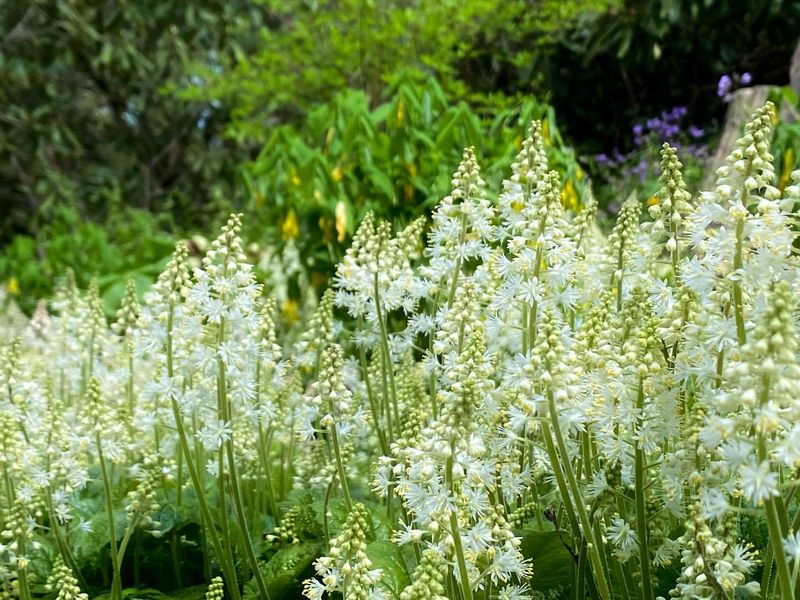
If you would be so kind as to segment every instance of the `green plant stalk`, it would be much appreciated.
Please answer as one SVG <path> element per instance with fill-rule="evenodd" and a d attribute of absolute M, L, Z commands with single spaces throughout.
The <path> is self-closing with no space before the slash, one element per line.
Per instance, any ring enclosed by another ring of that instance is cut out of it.
<path fill-rule="evenodd" d="M 672 221 L 671 214 L 670 217 L 670 232 L 672 237 L 675 241 L 675 249 L 671 253 L 671 262 L 673 270 L 673 277 L 677 287 L 680 283 L 679 269 L 680 251 L 680 246 L 678 238 L 678 232 L 677 225 Z"/>
<path fill-rule="evenodd" d="M 618 251 L 617 264 L 617 270 L 612 278 L 612 283 L 616 283 L 616 300 L 617 312 L 622 311 L 622 286 L 624 258 L 624 247 L 621 239 L 620 242 L 620 247 Z"/>
<path fill-rule="evenodd" d="M 746 344 L 746 337 L 743 312 L 743 296 L 740 283 L 737 278 L 733 283 L 733 299 L 736 325 L 738 342 L 740 346 Z M 743 265 L 742 253 L 744 224 L 744 219 L 737 221 L 736 232 L 736 241 L 733 267 L 734 271 L 741 269 Z"/>
<path fill-rule="evenodd" d="M 527 303 L 523 302 L 521 306 L 521 322 L 522 338 L 521 342 L 522 346 L 522 354 L 527 356 L 528 348 L 528 335 L 529 331 L 528 326 L 528 312 L 529 308 Z"/>
<path fill-rule="evenodd" d="M 461 271 L 462 261 L 460 255 L 456 259 L 456 263 L 454 267 L 453 278 L 449 291 L 447 301 L 447 307 L 449 308 L 454 300 Z M 464 241 L 466 236 L 467 216 L 462 213 L 461 218 L 461 230 L 459 236 L 458 245 L 460 246 Z"/>
<path fill-rule="evenodd" d="M 231 428 L 231 434 L 223 443 L 227 459 L 230 478 L 230 485 L 235 514 L 238 522 L 240 540 L 248 559 L 261 598 L 269 600 L 270 596 L 263 579 L 251 540 L 247 521 L 241 494 L 241 489 L 238 478 L 233 443 L 233 431 Z M 217 387 L 219 405 L 222 410 L 221 418 L 225 423 L 232 422 L 230 401 L 227 396 L 226 370 L 222 359 L 217 357 L 218 372 Z M 226 319 L 220 319 L 218 343 L 224 341 Z M 220 471 L 220 481 L 224 479 L 224 471 Z"/>
<path fill-rule="evenodd" d="M 359 354 L 359 359 L 366 388 L 369 403 L 375 430 L 383 455 L 389 456 L 389 448 L 380 424 L 378 407 L 374 395 L 369 375 L 365 351 L 363 347 L 359 346 L 358 350 Z M 363 321 L 359 318 L 357 327 L 360 329 Z"/>
<path fill-rule="evenodd" d="M 794 597 L 794 582 L 789 567 L 786 555 L 782 546 L 784 534 L 781 524 L 781 516 L 778 511 L 778 504 L 775 498 L 771 496 L 764 501 L 769 536 L 780 587 L 780 597 L 784 599 L 789 600 Z M 763 432 L 758 431 L 757 436 L 757 449 L 759 461 L 763 462 L 769 460 L 766 438 Z M 769 394 L 770 376 L 765 373 L 762 378 L 762 386 L 759 401 L 762 406 L 767 403 Z M 783 521 L 789 521 L 784 514 Z"/>
<path fill-rule="evenodd" d="M 333 417 L 335 409 L 333 399 L 329 397 L 329 409 L 332 421 L 330 428 L 338 474 L 347 512 L 349 513 L 352 508 L 352 502 L 347 481 L 345 469 L 341 454 L 335 417 Z"/>
<path fill-rule="evenodd" d="M 260 425 L 259 427 L 259 451 L 261 462 L 265 472 L 265 476 L 268 490 L 270 510 L 276 525 L 280 525 L 280 516 L 276 501 L 274 488 L 272 480 L 271 465 L 269 458 L 269 450 L 271 443 L 271 431 L 264 433 Z"/>
<path fill-rule="evenodd" d="M 19 600 L 31 600 L 32 598 L 27 575 L 27 558 L 25 558 L 25 542 L 22 536 L 17 536 L 17 542 L 19 549 L 19 555 L 17 558 L 17 570 L 16 568 L 19 596 Z M 22 566 L 19 565 L 23 560 L 26 564 Z"/>
<path fill-rule="evenodd" d="M 388 444 L 390 445 L 394 438 L 396 432 L 394 431 L 391 414 L 393 409 L 398 421 L 399 421 L 399 414 L 398 410 L 396 389 L 393 370 L 388 343 L 388 335 L 386 325 L 382 313 L 379 295 L 378 277 L 377 272 L 374 277 L 374 298 L 376 314 L 380 328 L 381 336 L 381 349 L 383 357 L 382 364 L 384 394 L 387 402 L 386 411 L 387 416 Z M 387 375 L 388 380 L 390 395 L 387 392 Z M 399 430 L 399 422 L 396 424 Z"/>
<path fill-rule="evenodd" d="M 469 578 L 461 539 L 456 510 L 450 510 L 450 524 L 457 564 L 458 568 L 463 600 L 473 600 L 472 587 Z M 454 494 L 453 469 L 453 456 L 455 448 L 455 441 L 451 439 L 451 452 L 446 463 L 446 482 L 451 494 Z"/>
<path fill-rule="evenodd" d="M 104 491 L 105 508 L 107 515 L 109 530 L 110 549 L 113 573 L 112 579 L 111 600 L 121 600 L 122 589 L 121 584 L 121 565 L 118 551 L 114 518 L 111 484 L 106 463 L 102 449 L 102 442 L 99 431 L 95 431 L 95 441 L 98 453 Z"/>
<path fill-rule="evenodd" d="M 561 463 L 566 474 L 567 482 L 575 502 L 577 514 L 579 520 L 588 545 L 588 551 L 600 597 L 604 600 L 611 600 L 612 597 L 603 566 L 599 545 L 595 537 L 591 522 L 589 518 L 575 474 L 570 461 L 568 451 L 561 431 L 552 390 L 548 388 L 547 394 L 550 417 L 558 448 L 562 458 Z M 558 468 L 554 464 L 554 472 L 558 472 Z"/>
<path fill-rule="evenodd" d="M 214 526 L 214 522 L 205 496 L 203 484 L 196 465 L 192 459 L 187 435 L 182 415 L 176 398 L 172 394 L 170 399 L 180 445 L 184 454 L 187 458 L 186 462 L 190 477 L 197 496 L 203 522 L 206 526 L 204 529 L 211 540 L 213 548 L 222 569 L 226 582 L 226 588 L 230 593 L 233 600 L 240 600 L 240 595 L 238 583 L 233 565 L 228 554 L 223 552 L 223 548 Z M 166 364 L 168 377 L 172 378 L 174 374 L 172 344 L 173 346 L 172 333 L 174 310 L 174 304 L 170 302 L 168 314 L 166 342 Z"/>
<path fill-rule="evenodd" d="M 529 320 L 527 325 L 528 331 L 528 345 L 532 349 L 536 339 L 536 324 L 538 316 L 538 303 L 535 299 L 530 309 Z M 542 245 L 537 243 L 539 247 L 537 249 L 534 267 L 533 277 L 538 281 L 541 274 L 541 269 L 543 258 L 543 249 Z M 542 217 L 537 240 L 541 239 L 545 233 L 547 218 Z M 526 326 L 523 318 L 523 330 Z"/>
<path fill-rule="evenodd" d="M 17 536 L 18 552 L 17 573 L 19 593 L 20 600 L 31 600 L 31 596 L 27 576 L 27 566 L 19 567 L 19 560 L 25 561 L 25 545 L 24 540 L 21 535 Z M 15 494 L 10 475 L 8 466 L 5 462 L 3 470 L 6 489 L 6 496 L 9 503 L 9 507 L 12 506 L 15 500 Z"/>
<path fill-rule="evenodd" d="M 562 500 L 562 505 L 566 514 L 570 525 L 570 529 L 574 539 L 579 540 L 581 536 L 580 528 L 574 507 L 570 498 L 568 487 L 562 469 L 559 467 L 560 463 L 557 451 L 553 442 L 553 437 L 549 425 L 545 419 L 541 423 L 544 442 L 548 457 L 552 465 L 557 487 Z"/>
<path fill-rule="evenodd" d="M 634 440 L 635 448 L 635 490 L 636 512 L 636 526 L 639 543 L 639 559 L 642 582 L 642 599 L 649 599 L 654 597 L 652 587 L 650 568 L 645 491 L 646 487 L 645 456 L 641 444 Z M 639 380 L 636 405 L 638 413 L 638 426 L 642 427 L 642 412 L 644 408 L 644 396 L 643 379 L 640 375 Z"/>

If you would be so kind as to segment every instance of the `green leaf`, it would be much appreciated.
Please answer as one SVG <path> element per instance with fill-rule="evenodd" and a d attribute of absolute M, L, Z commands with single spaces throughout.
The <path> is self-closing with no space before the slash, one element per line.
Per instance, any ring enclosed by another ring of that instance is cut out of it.
<path fill-rule="evenodd" d="M 394 200 L 395 196 L 395 188 L 390 178 L 383 172 L 371 165 L 367 165 L 364 170 L 370 182 L 383 194 L 389 199 Z"/>
<path fill-rule="evenodd" d="M 543 591 L 564 586 L 570 586 L 574 580 L 576 567 L 575 560 L 564 544 L 572 544 L 568 535 L 554 531 L 540 531 L 529 529 L 522 529 L 522 541 L 520 549 L 524 557 L 531 560 L 534 572 L 531 582 L 532 590 Z"/>
<path fill-rule="evenodd" d="M 383 570 L 381 584 L 388 588 L 397 597 L 404 587 L 409 584 L 410 578 L 402 554 L 395 544 L 386 540 L 379 540 L 369 544 L 367 548 L 367 555 L 375 568 L 379 568 Z"/>

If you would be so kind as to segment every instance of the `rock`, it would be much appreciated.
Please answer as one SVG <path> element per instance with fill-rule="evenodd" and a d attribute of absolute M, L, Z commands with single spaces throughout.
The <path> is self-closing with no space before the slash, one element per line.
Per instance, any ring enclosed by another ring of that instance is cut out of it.
<path fill-rule="evenodd" d="M 701 188 L 703 190 L 712 190 L 716 181 L 715 171 L 721 166 L 725 164 L 725 160 L 735 146 L 737 140 L 740 136 L 744 125 L 750 118 L 755 110 L 764 105 L 773 87 L 764 85 L 742 88 L 734 91 L 726 114 L 723 131 L 717 148 L 705 172 Z"/>

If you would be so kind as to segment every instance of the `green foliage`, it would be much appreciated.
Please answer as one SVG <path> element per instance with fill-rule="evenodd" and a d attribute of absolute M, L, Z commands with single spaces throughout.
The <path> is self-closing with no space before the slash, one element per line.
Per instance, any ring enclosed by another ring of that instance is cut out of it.
<path fill-rule="evenodd" d="M 110 315 L 115 311 L 124 292 L 127 280 L 132 279 L 140 293 L 148 287 L 162 269 L 176 241 L 172 236 L 160 232 L 167 224 L 152 214 L 144 211 L 119 207 L 103 222 L 94 222 L 83 218 L 78 210 L 68 203 L 53 205 L 49 219 L 33 233 L 15 236 L 0 255 L 0 281 L 13 283 L 23 308 L 30 311 L 38 298 L 51 296 L 54 283 L 69 268 L 73 269 L 80 285 L 84 286 L 97 277 L 106 312 Z"/>
<path fill-rule="evenodd" d="M 203 57 L 194 63 L 194 76 L 171 87 L 182 97 L 194 101 L 218 101 L 230 107 L 233 115 L 227 132 L 234 138 L 264 140 L 274 122 L 297 121 L 320 103 L 329 101 L 340 89 L 351 88 L 362 90 L 372 106 L 380 101 L 386 81 L 393 80 L 399 68 L 409 68 L 418 74 L 435 74 L 446 91 L 461 99 L 476 93 L 526 89 L 539 77 L 530 60 L 533 53 L 556 42 L 560 31 L 588 15 L 599 13 L 617 4 L 617 0 L 515 0 L 439 1 L 381 2 L 357 0 L 261 0 L 259 4 L 268 13 L 262 28 L 243 21 L 234 35 L 238 41 L 258 38 L 250 50 Z"/>
<path fill-rule="evenodd" d="M 159 93 L 165 81 L 182 75 L 184 62 L 192 57 L 229 51 L 227 29 L 239 18 L 244 3 L 218 0 L 185 3 L 142 0 L 104 4 L 82 0 L 38 0 L 0 3 L 0 155 L 0 206 L 7 216 L 0 225 L 0 241 L 14 232 L 33 232 L 48 220 L 47 210 L 69 201 L 80 209 L 81 218 L 103 216 L 116 206 L 108 202 L 118 197 L 124 204 L 162 212 L 171 210 L 186 222 L 206 223 L 207 214 L 192 209 L 197 199 L 217 198 L 230 191 L 231 165 L 235 163 L 236 150 L 217 139 L 220 116 L 210 107 L 199 107 Z"/>
<path fill-rule="evenodd" d="M 433 78 L 420 85 L 411 76 L 397 78 L 387 89 L 382 102 L 373 110 L 363 92 L 349 89 L 336 95 L 332 101 L 313 110 L 301 126 L 284 125 L 273 130 L 258 157 L 244 168 L 245 183 L 252 199 L 249 228 L 274 239 L 296 237 L 302 253 L 313 269 L 325 272 L 340 256 L 342 247 L 365 212 L 403 223 L 425 212 L 449 192 L 450 179 L 465 147 L 474 146 L 484 168 L 483 173 L 491 187 L 496 187 L 522 143 L 520 134 L 533 119 L 544 119 L 550 163 L 568 182 L 565 203 L 579 203 L 583 176 L 572 150 L 566 146 L 558 131 L 552 107 L 531 99 L 514 101 L 488 119 L 464 102 L 452 102 Z"/>
<path fill-rule="evenodd" d="M 527 528 L 520 532 L 521 540 L 521 551 L 525 557 L 531 559 L 535 567 L 535 591 L 544 592 L 564 587 L 569 588 L 573 584 L 576 567 L 576 561 L 566 544 L 571 543 L 568 535 L 562 532 L 554 531 L 541 531 L 534 528 Z"/>

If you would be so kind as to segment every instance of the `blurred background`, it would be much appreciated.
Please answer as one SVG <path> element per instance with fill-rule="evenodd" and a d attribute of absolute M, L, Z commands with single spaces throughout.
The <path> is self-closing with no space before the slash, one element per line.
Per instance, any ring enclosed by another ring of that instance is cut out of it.
<path fill-rule="evenodd" d="M 323 287 L 366 210 L 399 223 L 429 210 L 445 194 L 464 147 L 474 145 L 490 189 L 497 190 L 533 118 L 542 119 L 552 166 L 562 174 L 564 205 L 577 210 L 591 187 L 609 217 L 631 190 L 650 198 L 658 188 L 658 147 L 667 139 L 679 148 L 689 182 L 696 190 L 725 137 L 726 116 L 734 106 L 774 99 L 782 109 L 773 149 L 783 185 L 800 157 L 798 113 L 800 2 L 771 0 L 137 0 L 34 0 L 0 2 L 0 283 L 2 298 L 28 314 L 70 267 L 83 287 L 95 278 L 111 315 L 131 279 L 141 293 L 154 280 L 178 239 L 189 238 L 198 257 L 230 211 L 243 211 L 248 252 L 280 303 L 285 319 L 292 320 L 304 298 Z"/>

